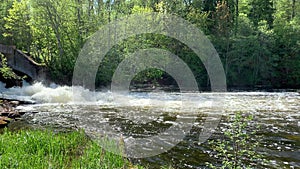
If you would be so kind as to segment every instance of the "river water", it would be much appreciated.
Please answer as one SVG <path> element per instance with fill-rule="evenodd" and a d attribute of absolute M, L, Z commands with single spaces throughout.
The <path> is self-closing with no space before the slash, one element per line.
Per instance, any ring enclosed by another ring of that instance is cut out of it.
<path fill-rule="evenodd" d="M 229 125 L 228 119 L 237 111 L 254 116 L 254 121 L 250 124 L 249 131 L 254 127 L 259 125 L 258 135 L 262 136 L 258 153 L 266 154 L 266 159 L 270 160 L 268 168 L 300 168 L 300 94 L 296 92 L 239 92 L 217 93 L 182 93 L 157 91 L 148 93 L 144 92 L 133 92 L 125 94 L 114 94 L 108 91 L 91 92 L 81 87 L 72 87 L 52 85 L 46 87 L 40 83 L 19 88 L 5 89 L 0 85 L 2 97 L 36 102 L 33 104 L 17 106 L 18 111 L 27 112 L 23 117 L 27 125 L 34 126 L 49 126 L 55 130 L 74 129 L 83 128 L 91 138 L 96 140 L 105 136 L 121 142 L 125 145 L 126 150 L 125 154 L 134 162 L 153 168 L 157 168 L 162 165 L 171 165 L 175 168 L 205 168 L 205 162 L 215 160 L 209 155 L 210 149 L 206 139 L 212 140 L 223 137 L 222 129 Z"/>

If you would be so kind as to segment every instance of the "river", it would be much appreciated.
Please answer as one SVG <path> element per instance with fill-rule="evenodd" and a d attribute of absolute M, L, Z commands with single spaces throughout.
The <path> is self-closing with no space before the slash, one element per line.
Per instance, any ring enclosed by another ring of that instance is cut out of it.
<path fill-rule="evenodd" d="M 229 126 L 226 117 L 233 116 L 234 112 L 238 111 L 255 116 L 252 126 L 260 126 L 258 133 L 263 137 L 260 141 L 259 153 L 265 153 L 267 158 L 270 162 L 269 168 L 300 168 L 300 94 L 296 92 L 259 92 L 195 93 L 185 93 L 156 91 L 148 93 L 144 92 L 133 92 L 125 94 L 114 94 L 108 91 L 91 92 L 81 87 L 58 86 L 54 84 L 47 87 L 40 83 L 36 83 L 19 88 L 4 89 L 3 84 L 0 88 L 3 97 L 35 102 L 35 104 L 22 105 L 17 107 L 20 112 L 28 112 L 23 116 L 24 120 L 22 125 L 41 127 L 51 126 L 54 130 L 75 129 L 83 128 L 89 136 L 95 140 L 104 135 L 125 142 L 127 150 L 127 156 L 134 162 L 153 168 L 157 168 L 161 165 L 171 165 L 176 168 L 205 168 L 205 162 L 215 160 L 207 154 L 210 150 L 205 136 L 199 140 L 207 128 L 213 132 L 205 132 L 210 140 L 222 137 L 222 128 Z"/>

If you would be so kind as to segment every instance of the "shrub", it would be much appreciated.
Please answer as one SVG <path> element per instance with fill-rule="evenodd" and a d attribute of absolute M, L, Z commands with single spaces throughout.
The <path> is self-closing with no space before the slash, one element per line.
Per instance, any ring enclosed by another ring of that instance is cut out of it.
<path fill-rule="evenodd" d="M 216 158 L 219 163 L 217 164 L 207 163 L 208 168 L 224 168 L 229 169 L 250 168 L 256 168 L 259 166 L 263 165 L 267 162 L 264 158 L 264 155 L 258 152 L 257 149 L 259 146 L 261 138 L 256 134 L 260 126 L 254 127 L 250 133 L 250 124 L 253 119 L 253 115 L 244 115 L 240 112 L 236 112 L 234 116 L 229 119 L 230 125 L 224 129 L 224 138 L 222 139 L 212 140 L 208 142 L 213 151 L 209 156 Z"/>

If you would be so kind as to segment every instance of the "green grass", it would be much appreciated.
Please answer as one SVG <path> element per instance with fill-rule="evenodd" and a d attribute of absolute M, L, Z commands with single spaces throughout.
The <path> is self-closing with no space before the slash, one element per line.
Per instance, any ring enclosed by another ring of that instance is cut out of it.
<path fill-rule="evenodd" d="M 101 169 L 122 168 L 137 168 L 136 166 L 132 166 L 129 161 L 121 156 L 105 151 L 96 143 L 92 141 L 85 135 L 83 131 L 75 131 L 64 133 L 54 133 L 53 131 L 45 130 L 24 130 L 12 132 L 5 130 L 0 136 L 0 168 L 3 169 L 7 168 L 20 169 L 26 168 L 35 169 L 54 168 L 64 169 L 73 168 Z"/>

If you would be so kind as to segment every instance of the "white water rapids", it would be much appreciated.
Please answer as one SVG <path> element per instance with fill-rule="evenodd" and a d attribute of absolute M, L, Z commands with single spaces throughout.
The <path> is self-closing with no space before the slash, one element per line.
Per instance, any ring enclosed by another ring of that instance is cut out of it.
<path fill-rule="evenodd" d="M 255 121 L 263 126 L 266 133 L 266 141 L 265 145 L 272 153 L 268 156 L 275 161 L 274 165 L 280 168 L 285 167 L 300 167 L 300 147 L 299 143 L 300 137 L 300 94 L 297 92 L 242 92 L 212 93 L 208 92 L 202 93 L 175 93 L 159 91 L 147 93 L 145 92 L 133 92 L 126 94 L 114 94 L 109 91 L 100 91 L 92 92 L 81 87 L 58 86 L 54 84 L 46 86 L 41 83 L 36 83 L 32 85 L 26 84 L 21 88 L 17 87 L 8 89 L 5 89 L 3 84 L 0 84 L 0 89 L 2 98 L 6 98 L 31 101 L 37 104 L 22 105 L 17 107 L 18 111 L 28 112 L 23 116 L 29 123 L 47 126 L 83 128 L 88 134 L 96 136 L 98 133 L 110 135 L 116 134 L 109 130 L 103 132 L 103 129 L 108 126 L 118 133 L 122 133 L 124 137 L 125 142 L 133 138 L 144 138 L 149 142 L 151 137 L 165 131 L 168 135 L 168 129 L 171 126 L 180 126 L 183 120 L 179 122 L 175 119 L 195 117 L 195 121 L 191 125 L 200 131 L 205 127 L 203 122 L 209 118 L 214 119 L 212 115 L 216 114 L 225 116 L 231 115 L 236 111 L 255 115 Z M 180 151 L 171 153 L 170 157 L 164 157 L 180 161 L 184 160 L 184 164 L 178 164 L 177 168 L 183 168 L 187 165 L 197 168 L 202 165 L 197 163 L 197 154 L 192 155 L 185 159 L 182 154 L 189 151 L 189 147 L 193 146 L 194 142 L 188 142 L 188 147 L 184 146 L 180 148 Z M 167 138 L 160 141 L 167 145 L 174 145 Z M 203 150 L 196 147 L 194 151 L 198 153 Z M 185 130 L 182 134 L 186 135 L 192 134 Z M 147 151 L 150 147 L 144 146 L 142 150 Z M 194 138 L 199 138 L 199 134 L 191 137 Z M 92 96 L 95 102 L 90 102 Z M 216 120 L 216 126 L 220 122 Z M 169 134 L 175 134 L 171 132 Z"/>
<path fill-rule="evenodd" d="M 114 97 L 118 97 L 117 101 L 124 100 L 127 101 L 122 102 L 122 106 L 153 106 L 153 105 L 165 107 L 163 108 L 180 107 L 183 102 L 197 107 L 211 107 L 211 108 L 220 106 L 221 105 L 213 105 L 217 100 L 223 103 L 221 106 L 223 108 L 222 113 L 225 110 L 233 111 L 238 110 L 253 110 L 262 109 L 279 110 L 283 111 L 288 110 L 292 110 L 296 111 L 299 110 L 299 103 L 300 94 L 296 92 L 275 92 L 271 93 L 267 92 L 239 92 L 217 93 L 187 93 L 183 94 L 179 93 L 153 92 L 148 93 L 142 92 L 138 93 L 138 92 L 125 95 L 113 95 L 109 90 L 105 91 L 95 92 L 90 91 L 81 87 L 60 86 L 52 83 L 50 86 L 46 86 L 39 82 L 32 85 L 25 83 L 24 88 L 17 87 L 5 89 L 3 83 L 0 83 L 0 90 L 2 98 L 7 98 L 31 101 L 36 103 L 45 104 L 73 104 L 88 103 L 93 96 L 95 101 L 93 104 L 110 105 L 118 105 L 119 103 L 115 102 Z M 76 89 L 76 93 L 72 91 Z M 255 99 L 247 99 L 252 97 Z M 120 97 L 124 97 L 121 100 Z"/>

